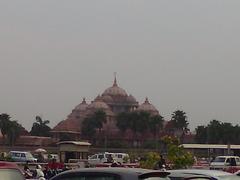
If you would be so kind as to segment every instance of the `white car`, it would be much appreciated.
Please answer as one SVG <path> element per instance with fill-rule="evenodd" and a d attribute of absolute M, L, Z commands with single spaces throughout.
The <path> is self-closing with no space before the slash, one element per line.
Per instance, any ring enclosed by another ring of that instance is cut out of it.
<path fill-rule="evenodd" d="M 217 156 L 210 164 L 210 169 L 213 169 L 220 170 L 230 166 L 240 166 L 240 158 L 237 156 Z"/>
<path fill-rule="evenodd" d="M 20 151 L 10 151 L 9 154 L 13 161 L 18 162 L 37 162 L 37 159 L 33 157 L 33 156 L 30 152 Z"/>
<path fill-rule="evenodd" d="M 91 156 L 88 157 L 88 162 L 90 165 L 94 165 L 102 163 L 107 163 L 110 155 L 111 157 L 112 155 L 113 160 L 115 157 L 114 153 L 104 152 L 106 153 L 101 153 L 95 154 Z"/>
<path fill-rule="evenodd" d="M 128 154 L 126 153 L 114 153 L 114 160 L 119 163 L 126 163 L 130 162 L 130 158 Z"/>

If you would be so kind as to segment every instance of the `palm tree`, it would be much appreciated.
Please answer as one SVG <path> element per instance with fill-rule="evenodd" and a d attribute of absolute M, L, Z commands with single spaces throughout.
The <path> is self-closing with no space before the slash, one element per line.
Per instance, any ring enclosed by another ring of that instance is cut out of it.
<path fill-rule="evenodd" d="M 180 137 L 181 142 L 183 142 L 183 138 L 185 134 L 189 131 L 188 127 L 189 123 L 188 124 L 186 113 L 183 111 L 178 110 L 176 111 L 172 114 L 172 119 L 170 120 L 172 120 L 174 125 L 177 131 L 178 130 L 179 130 L 181 134 Z"/>
<path fill-rule="evenodd" d="M 83 136 L 87 137 L 89 139 L 93 139 L 93 138 L 96 133 L 95 125 L 93 119 L 89 117 L 87 118 L 85 118 L 82 123 L 81 131 Z"/>
<path fill-rule="evenodd" d="M 15 143 L 17 139 L 20 135 L 21 131 L 23 128 L 17 121 L 11 121 L 10 124 L 10 128 L 7 134 L 7 137 L 10 145 L 13 146 Z"/>
<path fill-rule="evenodd" d="M 5 144 L 5 141 L 7 133 L 10 131 L 11 123 L 10 118 L 11 117 L 7 114 L 4 113 L 0 115 L 0 126 L 1 132 L 3 136 L 3 144 Z"/>
<path fill-rule="evenodd" d="M 95 121 L 95 127 L 99 129 L 100 133 L 102 129 L 103 128 L 103 124 L 106 123 L 107 119 L 106 117 L 106 113 L 105 112 L 101 110 L 97 110 L 93 115 L 92 119 Z"/>
<path fill-rule="evenodd" d="M 98 132 L 101 133 L 103 126 L 103 124 L 107 122 L 106 114 L 105 112 L 101 110 L 97 110 L 95 113 L 88 117 L 83 120 L 81 129 L 82 135 L 88 138 L 93 140 L 93 139 L 96 134 L 96 129 L 98 129 Z"/>
<path fill-rule="evenodd" d="M 31 135 L 36 136 L 48 136 L 46 137 L 50 136 L 50 133 L 51 129 L 47 124 L 51 123 L 50 122 L 49 120 L 41 120 L 43 119 L 39 116 L 36 116 L 36 122 L 34 122 L 32 127 L 31 132 L 30 130 Z"/>

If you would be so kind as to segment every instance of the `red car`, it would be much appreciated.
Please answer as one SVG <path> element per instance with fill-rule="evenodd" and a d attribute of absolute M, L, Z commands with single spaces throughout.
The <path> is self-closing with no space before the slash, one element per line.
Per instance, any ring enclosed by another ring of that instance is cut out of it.
<path fill-rule="evenodd" d="M 7 180 L 25 180 L 25 179 L 20 169 L 17 165 L 17 164 L 10 162 L 0 161 L 0 179 Z"/>

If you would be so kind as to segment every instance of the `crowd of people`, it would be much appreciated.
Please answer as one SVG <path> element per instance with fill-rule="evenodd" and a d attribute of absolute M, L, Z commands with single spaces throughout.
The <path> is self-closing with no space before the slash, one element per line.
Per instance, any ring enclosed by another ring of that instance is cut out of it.
<path fill-rule="evenodd" d="M 68 168 L 62 163 L 60 163 L 55 161 L 57 160 L 53 159 L 43 167 L 40 165 L 39 164 L 34 167 L 36 168 L 30 168 L 28 163 L 27 162 L 24 166 L 24 174 L 27 180 L 28 179 L 33 179 L 31 178 L 42 180 L 48 179 L 63 171 L 68 170 Z"/>

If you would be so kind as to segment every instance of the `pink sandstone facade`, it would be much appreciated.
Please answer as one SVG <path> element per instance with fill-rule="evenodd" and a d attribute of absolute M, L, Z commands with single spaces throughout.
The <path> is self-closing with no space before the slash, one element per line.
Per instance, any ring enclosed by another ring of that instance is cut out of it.
<path fill-rule="evenodd" d="M 159 115 L 159 111 L 149 102 L 148 98 L 146 98 L 145 102 L 140 105 L 133 95 L 128 95 L 125 90 L 118 86 L 117 81 L 115 76 L 115 78 L 112 86 L 106 89 L 102 94 L 97 96 L 91 103 L 87 103 L 85 99 L 78 105 L 73 109 L 71 113 L 67 116 L 66 120 L 60 122 L 54 127 L 52 131 L 54 138 L 61 140 L 82 140 L 81 131 L 81 125 L 84 119 L 98 110 L 102 110 L 106 113 L 107 117 L 107 122 L 104 124 L 103 131 L 107 133 L 108 138 L 117 139 L 124 139 L 129 141 L 133 138 L 133 134 L 129 131 L 128 131 L 123 135 L 116 126 L 116 115 L 122 112 L 143 111 L 149 112 L 152 115 Z M 145 137 L 151 137 L 151 134 L 145 135 Z"/>

